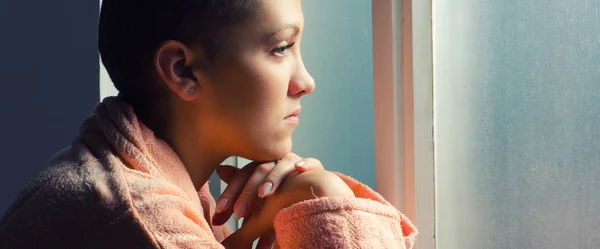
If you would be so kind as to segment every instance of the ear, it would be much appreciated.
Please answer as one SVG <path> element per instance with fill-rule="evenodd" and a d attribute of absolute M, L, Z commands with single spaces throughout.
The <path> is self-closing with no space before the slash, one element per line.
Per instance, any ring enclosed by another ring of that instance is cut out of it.
<path fill-rule="evenodd" d="M 160 46 L 155 55 L 154 62 L 155 69 L 165 85 L 169 89 L 183 100 L 186 101 L 192 101 L 197 97 L 197 93 L 200 88 L 200 83 L 193 73 L 194 52 L 182 43 L 175 41 L 167 41 Z"/>

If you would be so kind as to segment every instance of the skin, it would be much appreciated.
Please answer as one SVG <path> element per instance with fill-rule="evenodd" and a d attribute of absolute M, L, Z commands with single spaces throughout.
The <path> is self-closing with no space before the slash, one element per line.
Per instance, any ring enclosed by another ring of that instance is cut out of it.
<path fill-rule="evenodd" d="M 236 173 L 217 202 L 216 210 L 217 214 L 213 217 L 213 224 L 218 225 L 224 224 L 229 218 L 234 210 L 236 220 L 246 216 L 253 205 L 257 205 L 257 199 L 267 197 L 273 194 L 281 181 L 276 179 L 284 178 L 296 171 L 301 172 L 305 172 L 312 169 L 324 169 L 319 160 L 313 159 L 303 159 L 293 153 L 289 153 L 286 157 L 282 158 L 278 164 L 272 163 L 262 163 L 253 162 L 245 166 L 242 171 Z M 301 167 L 302 162 L 311 168 Z M 230 203 L 236 202 L 232 211 Z M 231 171 L 236 167 L 227 167 Z M 217 172 L 219 173 L 219 169 L 223 169 L 226 167 L 220 167 Z M 271 184 L 266 188 L 266 183 Z"/>
<path fill-rule="evenodd" d="M 288 176 L 274 195 L 264 199 L 264 201 L 249 217 L 245 219 L 241 228 L 226 239 L 222 244 L 227 248 L 252 248 L 252 243 L 258 238 L 260 238 L 256 249 L 271 248 L 275 239 L 273 231 L 273 221 L 276 215 L 279 211 L 292 205 L 304 201 L 324 197 L 356 197 L 352 191 L 337 175 L 325 170 L 313 170 L 301 173 L 293 173 Z"/>
<path fill-rule="evenodd" d="M 300 108 L 300 99 L 314 90 L 315 82 L 305 68 L 300 53 L 300 46 L 303 23 L 303 17 L 299 0 L 263 0 L 262 14 L 232 28 L 227 35 L 228 38 L 218 59 L 213 63 L 207 61 L 200 47 L 188 47 L 176 41 L 165 42 L 157 51 L 155 59 L 155 66 L 161 82 L 170 90 L 168 98 L 169 106 L 165 115 L 168 121 L 161 133 L 180 156 L 197 185 L 205 183 L 213 171 L 227 158 L 234 155 L 262 162 L 274 161 L 290 153 L 292 146 L 291 133 L 298 124 L 285 118 Z M 189 89 L 194 89 L 193 93 L 189 95 Z M 287 45 L 294 44 L 286 50 Z"/>
<path fill-rule="evenodd" d="M 345 184 L 331 184 L 337 176 L 328 173 L 317 159 L 304 159 L 292 153 L 292 132 L 299 122 L 289 115 L 300 109 L 300 99 L 315 90 L 315 82 L 305 68 L 300 52 L 300 46 L 304 23 L 300 0 L 261 0 L 261 14 L 229 29 L 220 54 L 216 61 L 209 61 L 200 47 L 188 47 L 178 41 L 166 41 L 157 50 L 154 62 L 159 81 L 169 90 L 167 112 L 158 114 L 166 120 L 159 132 L 178 154 L 186 167 L 196 188 L 203 186 L 222 161 L 231 156 L 241 156 L 255 161 L 238 172 L 230 168 L 227 178 L 229 185 L 218 203 L 220 214 L 213 223 L 223 223 L 235 209 L 236 219 L 248 215 L 249 223 L 226 243 L 230 248 L 243 248 L 250 242 L 259 237 L 266 237 L 261 245 L 273 244 L 272 224 L 274 216 L 282 208 L 314 196 L 308 194 L 306 187 L 299 191 L 294 186 L 314 186 L 324 196 L 354 196 Z M 277 165 L 271 162 L 282 158 Z M 265 189 L 265 183 L 270 183 L 270 188 Z M 258 211 L 250 207 L 262 207 Z M 312 171 L 321 173 L 313 176 Z"/>

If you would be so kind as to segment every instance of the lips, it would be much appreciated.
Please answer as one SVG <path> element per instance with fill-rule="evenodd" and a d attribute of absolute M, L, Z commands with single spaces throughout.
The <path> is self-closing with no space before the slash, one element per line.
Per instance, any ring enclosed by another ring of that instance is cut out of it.
<path fill-rule="evenodd" d="M 299 115 L 301 111 L 301 107 L 298 107 L 295 111 L 287 116 L 283 119 L 284 121 L 285 122 L 294 126 L 298 125 L 299 123 L 299 119 L 298 115 Z"/>
<path fill-rule="evenodd" d="M 301 107 L 299 107 L 295 110 L 297 111 L 295 111 L 284 118 L 284 119 L 288 119 L 291 118 L 298 117 L 301 112 Z"/>

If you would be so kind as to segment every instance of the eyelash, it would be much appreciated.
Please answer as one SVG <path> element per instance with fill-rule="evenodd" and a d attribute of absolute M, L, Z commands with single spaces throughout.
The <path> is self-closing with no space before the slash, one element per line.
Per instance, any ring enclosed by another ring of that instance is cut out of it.
<path fill-rule="evenodd" d="M 280 56 L 285 56 L 285 53 L 287 50 L 295 45 L 295 42 L 292 43 L 284 46 L 283 46 L 275 48 L 271 51 L 272 56 L 273 55 Z"/>

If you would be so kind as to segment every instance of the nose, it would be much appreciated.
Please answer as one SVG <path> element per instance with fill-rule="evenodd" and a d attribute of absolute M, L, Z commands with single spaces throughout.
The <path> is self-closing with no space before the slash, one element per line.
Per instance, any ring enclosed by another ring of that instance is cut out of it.
<path fill-rule="evenodd" d="M 291 79 L 288 94 L 292 96 L 300 97 L 309 94 L 313 92 L 316 86 L 315 81 L 306 68 L 303 62 L 301 56 L 298 60 L 298 65 L 295 73 Z"/>

